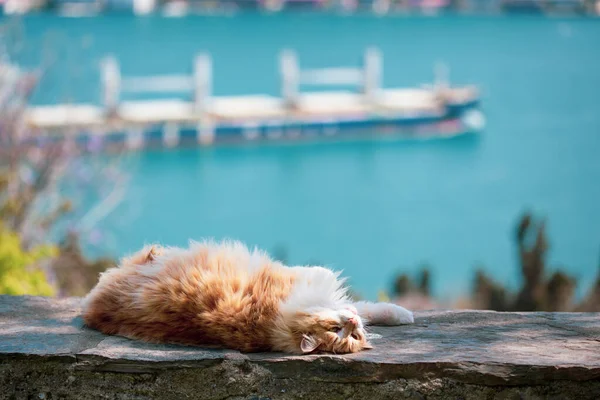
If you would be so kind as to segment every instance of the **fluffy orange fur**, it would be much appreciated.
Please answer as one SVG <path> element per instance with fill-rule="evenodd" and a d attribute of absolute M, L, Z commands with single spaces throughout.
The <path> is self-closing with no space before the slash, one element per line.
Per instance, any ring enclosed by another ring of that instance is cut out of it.
<path fill-rule="evenodd" d="M 157 246 L 149 246 L 121 261 L 120 266 L 109 270 L 102 275 L 97 285 L 85 299 L 83 317 L 86 325 L 102 332 L 152 342 L 224 347 L 245 352 L 268 351 L 282 351 L 296 353 L 319 351 L 342 353 L 356 352 L 369 347 L 362 323 L 353 306 L 347 305 L 344 310 L 334 312 L 327 308 L 282 306 L 289 298 L 296 285 L 312 283 L 304 277 L 304 267 L 286 267 L 259 252 L 251 252 L 239 244 L 205 244 L 193 244 L 190 249 L 162 249 Z M 326 274 L 334 274 L 323 269 Z"/>

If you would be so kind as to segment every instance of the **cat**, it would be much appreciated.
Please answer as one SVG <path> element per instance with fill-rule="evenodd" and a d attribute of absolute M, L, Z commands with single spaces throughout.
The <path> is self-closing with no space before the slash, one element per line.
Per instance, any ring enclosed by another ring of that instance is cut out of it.
<path fill-rule="evenodd" d="M 209 242 L 191 242 L 188 249 L 149 245 L 132 255 L 121 260 L 120 266 L 106 271 L 83 301 L 83 319 L 87 326 L 105 333 L 156 343 L 170 343 L 234 349 L 243 352 L 273 351 L 300 354 L 317 352 L 352 353 L 371 348 L 365 329 L 366 324 L 383 325 L 413 324 L 413 313 L 399 306 L 387 303 L 351 302 L 339 273 L 322 267 L 287 267 L 257 249 L 250 251 L 243 243 L 233 241 Z"/>

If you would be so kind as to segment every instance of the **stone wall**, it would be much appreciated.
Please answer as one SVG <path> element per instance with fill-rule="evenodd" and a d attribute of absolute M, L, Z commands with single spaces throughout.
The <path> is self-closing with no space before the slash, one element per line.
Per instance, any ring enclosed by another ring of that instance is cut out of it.
<path fill-rule="evenodd" d="M 464 311 L 436 311 L 416 313 L 415 325 L 372 329 L 381 338 L 372 340 L 376 349 L 352 355 L 326 355 L 288 356 L 280 354 L 247 354 L 226 350 L 210 350 L 179 346 L 152 345 L 117 337 L 109 337 L 83 327 L 79 309 L 80 299 L 54 299 L 0 296 L 0 399 L 334 399 L 548 399 L 600 399 L 600 314 L 568 313 L 507 313 Z"/>

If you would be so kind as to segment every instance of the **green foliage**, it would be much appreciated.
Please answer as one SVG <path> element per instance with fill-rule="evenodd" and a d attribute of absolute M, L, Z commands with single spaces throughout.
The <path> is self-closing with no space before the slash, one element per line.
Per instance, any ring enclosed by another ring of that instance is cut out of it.
<path fill-rule="evenodd" d="M 35 295 L 52 296 L 55 292 L 53 287 L 47 281 L 44 271 L 36 266 L 39 262 L 52 257 L 56 255 L 56 249 L 51 246 L 39 246 L 29 250 L 25 250 L 18 235 L 4 228 L 0 224 L 0 294 L 19 295 Z"/>

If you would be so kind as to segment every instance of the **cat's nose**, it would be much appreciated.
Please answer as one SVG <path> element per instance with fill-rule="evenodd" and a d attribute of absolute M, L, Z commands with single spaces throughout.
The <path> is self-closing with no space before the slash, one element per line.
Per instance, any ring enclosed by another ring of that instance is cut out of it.
<path fill-rule="evenodd" d="M 358 321 L 356 317 L 352 317 L 348 319 L 348 322 L 355 326 L 359 325 L 358 324 Z"/>

